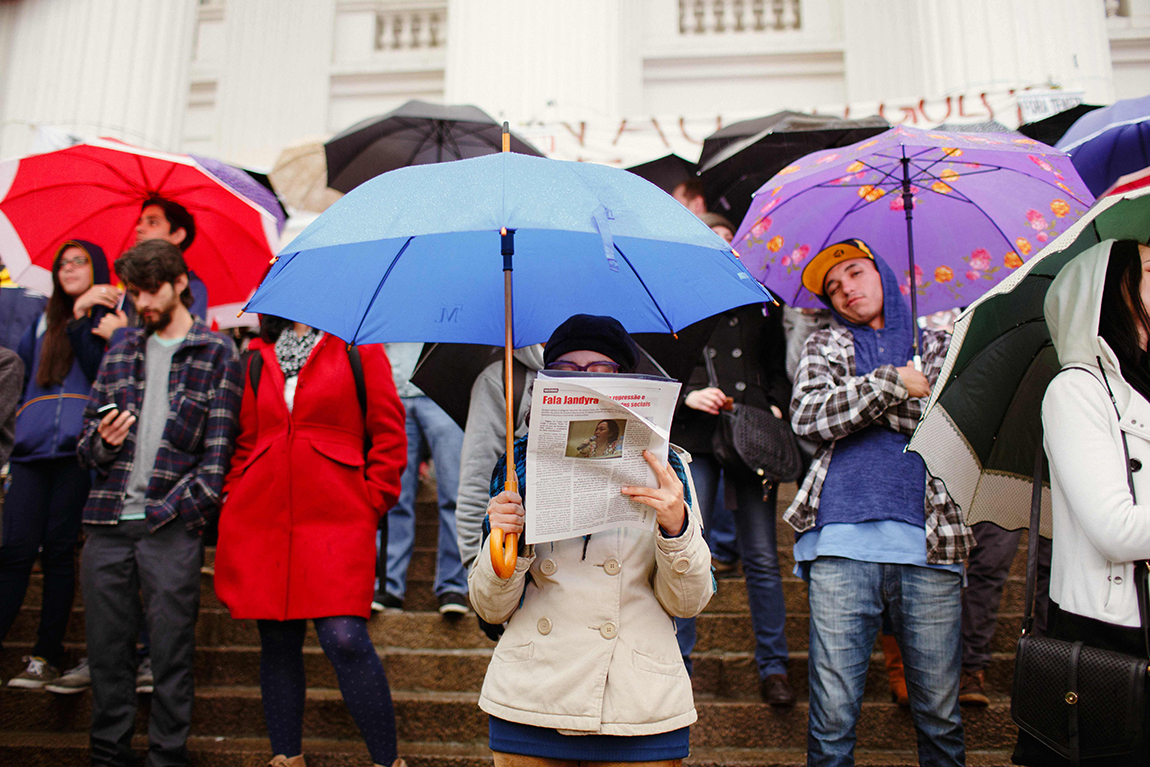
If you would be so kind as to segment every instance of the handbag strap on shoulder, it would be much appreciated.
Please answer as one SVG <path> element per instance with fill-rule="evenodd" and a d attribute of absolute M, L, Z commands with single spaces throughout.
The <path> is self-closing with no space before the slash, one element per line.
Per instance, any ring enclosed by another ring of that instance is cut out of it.
<path fill-rule="evenodd" d="M 718 388 L 718 381 L 713 360 L 714 350 L 708 345 L 703 347 L 703 356 L 708 375 L 708 385 L 713 388 Z"/>

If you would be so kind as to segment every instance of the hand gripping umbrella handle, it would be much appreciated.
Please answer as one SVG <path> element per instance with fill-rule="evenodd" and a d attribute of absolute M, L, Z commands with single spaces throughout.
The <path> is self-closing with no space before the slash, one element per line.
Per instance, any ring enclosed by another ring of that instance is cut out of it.
<path fill-rule="evenodd" d="M 501 251 L 504 261 L 505 301 L 505 329 L 504 370 L 506 418 L 506 491 L 518 492 L 514 447 L 515 439 L 515 414 L 511 382 L 513 378 L 512 282 L 512 258 L 514 251 L 514 231 L 503 228 L 501 232 Z M 515 572 L 517 562 L 518 534 L 505 532 L 493 526 L 490 537 L 490 554 L 494 571 L 502 579 L 509 579 Z M 509 151 L 509 131 L 506 121 L 503 126 L 503 152 Z"/>

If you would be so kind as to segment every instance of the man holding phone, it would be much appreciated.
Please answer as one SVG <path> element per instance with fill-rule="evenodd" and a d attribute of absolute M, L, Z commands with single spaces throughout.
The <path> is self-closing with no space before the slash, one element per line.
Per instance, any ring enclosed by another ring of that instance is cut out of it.
<path fill-rule="evenodd" d="M 233 344 L 191 316 L 187 266 L 178 247 L 161 239 L 140 243 L 114 262 L 117 271 L 145 327 L 126 329 L 107 352 L 93 389 L 78 447 L 79 461 L 97 472 L 83 516 L 87 538 L 80 566 L 93 693 L 91 748 L 93 765 L 125 765 L 134 763 L 130 745 L 136 710 L 136 636 L 145 620 L 152 640 L 151 655 L 155 680 L 149 727 L 148 766 L 188 764 L 187 748 L 193 696 L 192 668 L 202 549 L 200 534 L 209 517 L 215 516 L 234 441 L 242 389 L 240 365 Z"/>

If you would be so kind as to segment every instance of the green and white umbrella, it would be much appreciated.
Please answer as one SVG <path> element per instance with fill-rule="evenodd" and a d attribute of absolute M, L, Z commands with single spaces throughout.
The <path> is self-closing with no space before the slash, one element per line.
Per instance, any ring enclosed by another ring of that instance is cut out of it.
<path fill-rule="evenodd" d="M 1150 237 L 1150 187 L 1101 198 L 1079 220 L 1041 252 L 972 304 L 957 320 L 947 358 L 922 419 L 908 447 L 922 456 L 931 474 L 942 479 L 968 525 L 988 521 L 1009 530 L 1028 527 L 1034 459 L 1041 433 L 1040 408 L 1047 385 L 1060 368 L 1044 317 L 1043 306 L 1047 291 L 1056 274 L 1073 258 L 1106 239 L 1135 239 L 1145 243 Z M 1049 489 L 1044 491 L 1043 536 L 1050 536 Z"/>

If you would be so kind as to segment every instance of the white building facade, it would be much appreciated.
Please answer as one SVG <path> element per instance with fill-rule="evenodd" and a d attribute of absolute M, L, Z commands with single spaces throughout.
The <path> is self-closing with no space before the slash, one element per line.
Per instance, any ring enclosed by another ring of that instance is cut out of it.
<path fill-rule="evenodd" d="M 1017 94 L 1046 94 L 1104 104 L 1150 92 L 1150 0 L 384 0 L 0 0 L 0 158 L 19 156 L 35 149 L 35 126 L 49 125 L 80 135 L 108 135 L 143 146 L 209 155 L 248 166 L 269 168 L 285 147 L 328 137 L 362 118 L 383 113 L 412 98 L 449 103 L 473 103 L 512 125 L 552 156 L 626 164 L 652 159 L 673 150 L 693 160 L 704 136 L 726 122 L 785 109 L 858 116 L 879 112 L 889 120 L 922 126 L 993 119 L 1014 127 L 1024 116 Z"/>

